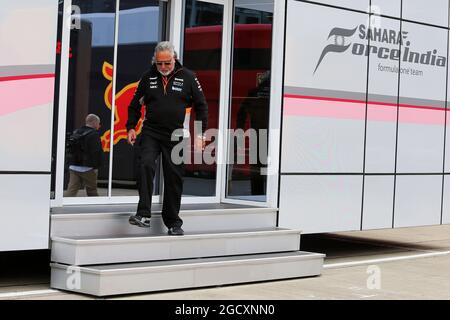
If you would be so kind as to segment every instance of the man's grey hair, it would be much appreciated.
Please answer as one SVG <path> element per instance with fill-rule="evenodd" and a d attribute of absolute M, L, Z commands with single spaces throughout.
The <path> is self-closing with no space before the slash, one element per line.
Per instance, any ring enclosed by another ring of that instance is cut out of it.
<path fill-rule="evenodd" d="M 157 44 L 155 48 L 154 53 L 152 60 L 153 64 L 154 63 L 156 58 L 156 54 L 159 52 L 165 51 L 169 51 L 173 56 L 176 60 L 177 58 L 177 53 L 176 53 L 174 45 L 171 42 L 167 41 L 162 41 Z"/>
<path fill-rule="evenodd" d="M 88 114 L 85 121 L 86 125 L 86 126 L 93 127 L 100 123 L 100 119 L 97 115 L 93 114 Z"/>

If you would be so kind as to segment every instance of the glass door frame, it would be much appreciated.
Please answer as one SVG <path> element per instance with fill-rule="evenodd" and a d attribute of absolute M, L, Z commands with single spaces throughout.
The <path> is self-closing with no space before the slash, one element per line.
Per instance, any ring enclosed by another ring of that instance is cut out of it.
<path fill-rule="evenodd" d="M 64 197 L 64 172 L 65 156 L 67 107 L 69 68 L 69 54 L 72 13 L 72 0 L 63 0 L 63 20 L 61 26 L 62 30 L 61 47 L 61 55 L 60 74 L 58 110 L 58 132 L 56 168 L 55 198 L 50 200 L 50 207 L 59 207 L 67 205 L 95 205 L 118 204 L 137 204 L 139 196 L 112 196 L 112 188 L 113 144 L 114 142 L 112 138 L 110 143 L 109 164 L 108 196 L 90 197 Z M 117 68 L 117 59 L 118 37 L 120 14 L 120 0 L 116 0 L 114 36 L 114 44 L 113 75 L 115 75 Z M 115 99 L 112 99 L 111 114 L 111 134 L 113 134 L 114 127 Z M 167 12 L 167 17 L 166 24 L 174 25 L 173 21 L 174 17 L 171 13 L 170 5 Z M 152 195 L 152 204 L 162 203 L 162 195 Z M 112 87 L 112 92 L 116 92 L 116 77 L 113 76 Z M 162 0 L 166 2 L 177 2 L 173 1 Z"/>
<path fill-rule="evenodd" d="M 226 173 L 227 147 L 229 143 L 227 135 L 229 113 L 232 61 L 233 17 L 234 1 L 226 0 L 197 0 L 200 1 L 224 5 L 223 25 L 220 97 L 219 120 L 219 132 L 216 150 L 217 162 L 216 185 L 216 195 L 207 197 L 197 196 L 183 196 L 182 203 L 233 203 L 276 208 L 278 203 L 280 141 L 280 131 L 282 98 L 283 68 L 284 54 L 284 37 L 285 29 L 284 22 L 285 16 L 286 0 L 274 0 L 274 13 L 272 39 L 272 48 L 279 48 L 272 51 L 272 60 L 270 110 L 269 126 L 270 130 L 268 151 L 269 157 L 269 163 L 268 168 L 271 173 L 267 178 L 266 202 L 243 200 L 226 198 Z M 58 115 L 58 132 L 56 170 L 55 199 L 50 200 L 51 207 L 60 207 L 64 205 L 113 204 L 136 204 L 139 196 L 119 196 L 63 198 L 67 100 L 71 12 L 72 0 L 64 0 L 63 6 L 64 8 L 62 28 L 60 78 L 59 88 L 60 88 Z M 168 3 L 167 22 L 169 26 L 168 37 L 182 57 L 184 26 L 184 0 L 161 0 Z M 116 7 L 114 57 L 114 75 L 116 71 L 120 0 L 116 0 Z M 160 194 L 152 197 L 153 203 L 162 203 L 163 188 Z M 112 109 L 111 128 L 114 128 L 114 109 Z M 110 177 L 112 172 L 112 153 L 110 153 Z M 108 194 L 111 194 L 111 180 L 108 184 Z M 115 78 L 113 78 L 113 93 L 115 89 Z"/>
<path fill-rule="evenodd" d="M 282 103 L 283 99 L 285 31 L 286 0 L 274 0 L 272 32 L 271 81 L 270 96 L 269 119 L 268 156 L 267 173 L 266 201 L 259 201 L 227 198 L 226 194 L 227 182 L 227 176 L 226 165 L 223 165 L 222 174 L 221 199 L 221 203 L 239 204 L 263 207 L 278 208 L 278 200 L 280 176 L 279 173 L 280 168 L 281 136 Z M 231 101 L 230 97 L 231 85 L 232 56 L 233 49 L 232 40 L 234 36 L 234 5 L 235 1 L 233 0 L 233 7 L 230 9 L 231 33 L 229 49 L 229 64 L 227 82 L 227 101 L 225 122 L 225 127 L 228 128 L 229 115 L 231 107 Z M 227 149 L 224 156 L 227 156 L 230 145 L 229 135 L 225 135 L 225 144 Z M 222 163 L 226 164 L 226 159 L 222 159 Z"/>
<path fill-rule="evenodd" d="M 69 63 L 70 33 L 71 12 L 72 0 L 63 0 L 63 16 L 61 26 L 62 30 L 61 41 L 60 77 L 59 90 L 58 113 L 57 148 L 56 168 L 55 191 L 55 198 L 50 200 L 50 207 L 59 207 L 63 205 L 63 194 L 64 172 L 65 135 L 66 126 L 67 106 L 68 75 Z"/>
<path fill-rule="evenodd" d="M 199 203 L 220 203 L 222 198 L 223 178 L 223 173 L 226 168 L 222 159 L 225 159 L 226 155 L 225 148 L 226 144 L 225 139 L 225 131 L 227 126 L 228 108 L 228 101 L 230 70 L 231 52 L 230 48 L 231 44 L 232 3 L 230 0 L 196 0 L 200 2 L 216 4 L 223 6 L 222 50 L 221 59 L 219 110 L 218 129 L 218 133 L 216 145 L 216 183 L 215 188 L 216 192 L 215 196 L 182 196 L 182 203 L 186 204 Z M 175 19 L 170 19 L 178 24 L 170 29 L 174 32 L 170 36 L 170 38 L 180 56 L 180 61 L 183 62 L 184 32 L 185 0 L 172 0 L 174 10 L 173 15 Z"/>

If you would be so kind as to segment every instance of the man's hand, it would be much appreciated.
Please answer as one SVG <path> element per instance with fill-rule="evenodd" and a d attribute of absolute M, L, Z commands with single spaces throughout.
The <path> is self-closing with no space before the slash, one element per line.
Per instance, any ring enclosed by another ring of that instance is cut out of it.
<path fill-rule="evenodd" d="M 132 129 L 128 131 L 128 133 L 127 140 L 130 145 L 134 145 L 134 144 L 136 140 L 136 133 L 134 129 Z"/>
<path fill-rule="evenodd" d="M 206 142 L 206 138 L 203 136 L 199 135 L 197 136 L 196 137 L 194 142 L 195 148 L 195 150 L 199 150 L 203 151 L 205 150 Z"/>

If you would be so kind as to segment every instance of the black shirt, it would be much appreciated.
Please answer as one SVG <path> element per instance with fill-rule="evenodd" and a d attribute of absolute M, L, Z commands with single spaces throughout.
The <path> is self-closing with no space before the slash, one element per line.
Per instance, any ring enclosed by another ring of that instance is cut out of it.
<path fill-rule="evenodd" d="M 91 127 L 83 126 L 75 130 L 81 134 L 87 133 L 80 141 L 82 145 L 82 163 L 77 163 L 69 159 L 69 165 L 79 165 L 89 167 L 97 168 L 101 167 L 103 160 L 103 151 L 101 143 L 101 139 L 98 131 Z"/>
<path fill-rule="evenodd" d="M 197 120 L 202 121 L 202 128 L 203 134 L 206 129 L 208 116 L 208 108 L 200 83 L 193 72 L 185 68 L 176 60 L 174 71 L 165 78 L 158 71 L 155 65 L 143 74 L 128 109 L 128 120 L 126 125 L 127 131 L 135 128 L 141 116 L 141 98 L 146 107 L 146 114 L 143 126 L 143 132 L 159 138 L 170 139 L 174 130 L 183 128 L 186 110 L 189 106 L 193 105 Z"/>

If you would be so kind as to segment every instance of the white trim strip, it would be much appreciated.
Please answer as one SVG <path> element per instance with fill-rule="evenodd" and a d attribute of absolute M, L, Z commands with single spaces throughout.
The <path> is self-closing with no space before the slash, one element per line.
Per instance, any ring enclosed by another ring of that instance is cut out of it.
<path fill-rule="evenodd" d="M 45 289 L 41 290 L 23 291 L 22 292 L 18 291 L 6 293 L 0 293 L 0 299 L 7 298 L 22 297 L 38 295 L 50 294 L 59 292 L 58 290 L 50 289 Z"/>
<path fill-rule="evenodd" d="M 55 190 L 55 198 L 52 206 L 61 207 L 63 202 L 64 182 L 65 145 L 66 133 L 68 83 L 70 40 L 71 31 L 70 27 L 72 0 L 64 0 L 63 9 L 63 18 L 61 27 L 62 29 L 61 43 L 62 47 L 61 49 L 60 72 L 59 94 L 58 107 L 58 117 L 57 150 L 56 148 L 57 156 Z"/>
<path fill-rule="evenodd" d="M 282 100 L 282 90 L 284 65 L 283 63 L 285 47 L 284 46 L 286 10 L 286 0 L 275 0 L 273 4 L 272 44 L 271 59 L 271 83 L 270 94 L 269 117 L 269 131 L 268 150 L 268 171 L 266 183 L 266 200 L 267 206 L 277 207 L 278 203 L 279 175 L 279 166 L 281 147 L 281 138 Z"/>
<path fill-rule="evenodd" d="M 108 182 L 108 191 L 107 195 L 109 199 L 112 195 L 113 166 L 114 162 L 114 136 L 115 130 L 114 126 L 115 122 L 115 118 L 116 102 L 115 104 L 117 86 L 116 88 L 117 76 L 117 62 L 118 38 L 119 28 L 120 6 L 120 0 L 116 0 L 115 22 L 114 31 L 114 38 L 113 61 L 112 91 L 111 109 L 110 130 L 110 144 L 109 159 Z"/>
<path fill-rule="evenodd" d="M 353 261 L 340 263 L 328 264 L 324 264 L 323 268 L 326 269 L 341 268 L 350 267 L 369 264 L 373 264 L 391 262 L 406 260 L 422 258 L 427 258 L 446 255 L 450 254 L 450 251 L 444 251 L 440 252 L 434 252 L 423 254 L 412 255 L 396 257 L 365 260 L 359 261 Z"/>

